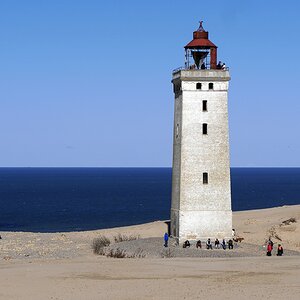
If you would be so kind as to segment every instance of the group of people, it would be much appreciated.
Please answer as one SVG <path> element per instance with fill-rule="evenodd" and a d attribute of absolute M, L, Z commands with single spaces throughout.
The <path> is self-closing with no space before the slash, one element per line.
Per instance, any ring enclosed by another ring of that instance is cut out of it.
<path fill-rule="evenodd" d="M 221 61 L 219 61 L 216 68 L 218 68 L 216 69 L 226 70 L 226 66 L 224 62 L 223 64 Z"/>
<path fill-rule="evenodd" d="M 220 249 L 221 247 L 225 250 L 227 247 L 228 245 L 228 249 L 233 249 L 233 240 L 230 239 L 227 244 L 224 238 L 221 244 L 217 237 L 214 243 L 214 244 L 215 249 Z M 208 238 L 208 240 L 206 242 L 206 249 L 213 249 L 213 245 L 210 238 Z M 186 240 L 183 244 L 183 248 L 189 248 L 191 245 L 189 241 L 190 240 Z M 202 244 L 201 240 L 198 240 L 196 243 L 196 248 L 202 248 Z"/>
<path fill-rule="evenodd" d="M 200 68 L 198 65 L 198 67 L 194 64 L 190 65 L 189 68 L 191 70 L 198 69 L 196 68 L 204 70 L 205 68 L 206 70 L 206 66 L 204 62 L 200 65 Z"/>
<path fill-rule="evenodd" d="M 222 70 L 226 70 L 226 64 L 221 62 L 222 61 L 219 61 L 216 67 L 216 69 Z M 205 70 L 207 68 L 204 62 L 202 62 L 202 63 L 199 68 L 199 66 L 198 65 L 198 69 Z M 192 65 L 188 68 L 192 70 L 197 68 L 195 64 Z"/>
<path fill-rule="evenodd" d="M 267 256 L 272 256 L 272 252 L 274 244 L 270 238 L 269 239 L 267 243 Z M 278 244 L 277 252 L 277 256 L 282 256 L 283 254 L 283 248 L 281 244 Z"/>
<path fill-rule="evenodd" d="M 228 244 L 228 249 L 233 249 L 233 240 L 231 239 L 228 240 L 228 242 L 227 244 L 224 238 L 221 244 L 217 237 L 214 242 L 214 246 L 217 250 L 218 249 L 222 247 L 225 250 L 227 247 Z M 168 247 L 168 243 L 169 237 L 168 233 L 165 233 L 164 236 L 164 247 Z M 206 242 L 206 249 L 213 249 L 213 246 L 210 238 L 208 238 L 208 240 Z M 183 248 L 189 248 L 191 245 L 189 240 L 186 240 L 183 244 Z M 202 248 L 202 244 L 201 240 L 198 240 L 196 243 L 196 248 Z"/>
<path fill-rule="evenodd" d="M 227 245 L 225 239 L 222 240 L 222 244 L 216 237 L 214 244 L 215 249 L 220 249 L 221 247 L 225 250 L 228 245 L 228 249 L 233 249 L 233 240 L 229 239 Z M 270 237 L 267 243 L 267 256 L 272 256 L 272 252 L 274 244 L 271 239 Z M 277 256 L 282 256 L 283 254 L 283 248 L 281 244 L 278 244 L 277 252 Z M 168 243 L 169 237 L 168 233 L 164 233 L 164 247 L 168 247 Z M 206 249 L 213 249 L 213 245 L 210 238 L 206 241 Z M 186 240 L 183 244 L 183 248 L 188 248 L 192 245 L 191 244 L 189 240 Z M 202 248 L 202 243 L 199 239 L 196 243 L 196 248 Z M 233 236 L 235 236 L 235 232 L 233 228 Z"/>
<path fill-rule="evenodd" d="M 216 67 L 216 69 L 222 70 L 226 70 L 226 66 L 224 62 L 223 64 L 221 61 L 219 61 Z M 200 67 L 200 69 L 206 69 L 206 66 L 204 62 L 203 62 Z"/>
<path fill-rule="evenodd" d="M 225 250 L 227 247 L 228 245 L 228 249 L 233 249 L 233 240 L 231 239 L 228 240 L 228 244 L 224 238 L 220 244 L 220 242 L 218 238 L 216 238 L 214 244 L 215 249 L 218 249 L 223 248 Z M 210 238 L 209 238 L 206 243 L 206 249 L 211 249 L 212 251 L 213 247 L 213 246 Z"/>

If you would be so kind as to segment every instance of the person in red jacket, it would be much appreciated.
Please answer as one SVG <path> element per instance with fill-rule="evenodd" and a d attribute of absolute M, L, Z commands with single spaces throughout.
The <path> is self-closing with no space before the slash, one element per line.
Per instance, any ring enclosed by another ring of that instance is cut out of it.
<path fill-rule="evenodd" d="M 272 247 L 271 243 L 268 243 L 267 248 L 267 256 L 271 256 L 272 254 Z"/>

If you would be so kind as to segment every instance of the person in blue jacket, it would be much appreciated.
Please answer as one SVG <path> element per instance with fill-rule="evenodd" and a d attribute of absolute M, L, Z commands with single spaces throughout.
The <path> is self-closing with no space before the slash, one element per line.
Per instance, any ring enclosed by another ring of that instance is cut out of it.
<path fill-rule="evenodd" d="M 164 236 L 164 247 L 168 247 L 168 240 L 169 238 L 168 233 L 165 233 Z"/>

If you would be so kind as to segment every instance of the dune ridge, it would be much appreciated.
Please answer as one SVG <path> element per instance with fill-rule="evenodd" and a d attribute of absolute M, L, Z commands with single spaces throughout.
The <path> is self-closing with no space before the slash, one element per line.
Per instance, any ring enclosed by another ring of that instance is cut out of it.
<path fill-rule="evenodd" d="M 202 299 L 208 295 L 213 298 L 222 296 L 222 299 L 298 299 L 300 294 L 300 255 L 277 257 L 278 256 L 267 257 L 263 254 L 253 257 L 215 257 L 139 258 L 115 259 L 93 254 L 91 244 L 94 238 L 104 235 L 112 239 L 119 234 L 130 235 L 139 235 L 140 239 L 161 239 L 168 226 L 164 220 L 140 225 L 83 232 L 53 233 L 1 232 L 0 249 L 0 280 L 1 284 L 0 299 L 23 299 L 27 300 L 50 299 L 72 300 L 77 299 Z M 285 249 L 300 251 L 299 239 L 300 205 L 238 212 L 233 212 L 233 223 L 238 236 L 243 236 L 245 245 L 250 244 L 254 247 L 261 247 L 270 236 L 276 244 L 281 243 Z"/>

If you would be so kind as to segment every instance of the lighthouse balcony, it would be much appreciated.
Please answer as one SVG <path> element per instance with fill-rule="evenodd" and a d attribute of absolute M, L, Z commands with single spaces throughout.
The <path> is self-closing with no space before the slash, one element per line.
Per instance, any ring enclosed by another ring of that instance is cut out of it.
<path fill-rule="evenodd" d="M 175 70 L 174 70 L 172 75 L 174 81 L 175 80 L 179 80 L 177 79 L 192 81 L 199 81 L 200 78 L 203 81 L 229 81 L 230 77 L 229 70 L 207 69 L 202 70 L 196 69 L 191 69 L 179 68 Z"/>

